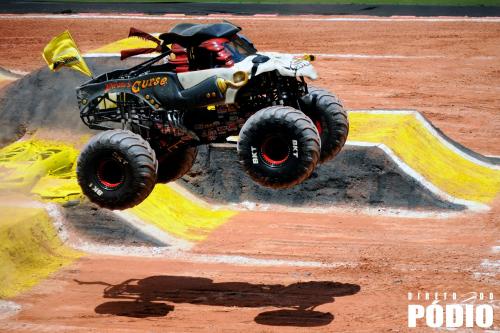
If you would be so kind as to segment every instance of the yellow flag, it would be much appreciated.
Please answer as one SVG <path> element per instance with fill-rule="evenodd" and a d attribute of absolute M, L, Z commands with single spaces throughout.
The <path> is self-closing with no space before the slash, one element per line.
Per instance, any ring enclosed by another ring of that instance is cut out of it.
<path fill-rule="evenodd" d="M 67 29 L 66 31 L 52 39 L 45 47 L 42 54 L 49 67 L 53 71 L 57 71 L 64 66 L 71 68 L 91 77 L 92 74 L 80 53 L 76 44 L 71 36 L 70 32 Z"/>

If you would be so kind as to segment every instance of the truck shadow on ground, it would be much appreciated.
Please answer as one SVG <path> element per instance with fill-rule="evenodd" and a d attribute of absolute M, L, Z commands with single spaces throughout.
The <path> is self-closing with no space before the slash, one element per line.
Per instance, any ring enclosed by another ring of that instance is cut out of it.
<path fill-rule="evenodd" d="M 314 311 L 317 306 L 334 302 L 335 297 L 353 295 L 360 291 L 360 286 L 356 284 L 343 283 L 328 281 L 315 281 L 294 283 L 286 286 L 281 284 L 253 284 L 245 282 L 224 282 L 216 283 L 207 278 L 179 276 L 152 276 L 142 279 L 129 279 L 119 284 L 114 285 L 99 281 L 91 282 L 75 281 L 81 285 L 86 284 L 101 284 L 105 286 L 103 297 L 114 301 L 104 302 L 95 308 L 95 313 L 139 318 L 158 317 L 166 316 L 170 312 L 174 310 L 174 306 L 163 302 L 168 302 L 176 304 L 183 303 L 229 307 L 246 307 L 250 308 L 269 307 L 275 307 L 279 309 L 260 313 L 254 319 L 256 323 L 266 325 L 311 327 L 327 325 L 333 321 L 334 315 L 329 312 Z"/>

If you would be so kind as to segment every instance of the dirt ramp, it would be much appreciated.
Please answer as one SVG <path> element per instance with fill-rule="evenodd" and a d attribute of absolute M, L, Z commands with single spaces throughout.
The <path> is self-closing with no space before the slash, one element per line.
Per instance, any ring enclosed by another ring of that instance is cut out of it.
<path fill-rule="evenodd" d="M 0 99 L 0 142 L 11 142 L 26 130 L 31 130 L 41 127 L 45 127 L 57 129 L 69 129 L 83 133 L 91 131 L 80 120 L 76 97 L 75 88 L 85 82 L 88 78 L 77 72 L 67 69 L 54 73 L 45 67 L 31 73 L 12 83 L 5 88 Z M 109 58 L 87 58 L 86 60 L 90 68 L 95 75 L 117 68 L 126 68 L 139 63 L 142 59 L 131 59 L 123 62 L 114 56 Z"/>
<path fill-rule="evenodd" d="M 460 150 L 465 154 L 467 154 L 476 159 L 480 161 L 494 165 L 500 166 L 500 157 L 492 156 L 486 156 L 479 153 L 461 144 L 445 134 L 442 130 L 435 126 L 430 122 L 428 122 L 443 138 L 445 140 L 455 147 Z"/>
<path fill-rule="evenodd" d="M 100 244 L 126 246 L 151 246 L 162 247 L 168 245 L 146 234 L 142 231 L 111 211 L 102 209 L 84 200 L 83 204 L 71 205 L 66 204 L 64 210 L 64 216 L 67 223 L 67 227 L 81 238 L 96 244 Z"/>
<path fill-rule="evenodd" d="M 243 171 L 238 162 L 235 147 L 230 145 L 205 148 L 201 148 L 195 165 L 189 174 L 181 179 L 181 184 L 201 196 L 220 202 L 229 202 L 236 203 L 246 201 L 261 203 L 269 203 L 296 206 L 319 206 L 323 207 L 344 204 L 349 205 L 391 207 L 409 209 L 462 210 L 466 207 L 445 201 L 435 195 L 417 181 L 410 177 L 397 165 L 379 147 L 346 146 L 336 159 L 319 166 L 311 178 L 300 185 L 290 189 L 282 190 L 274 190 L 262 187 L 254 183 Z"/>
<path fill-rule="evenodd" d="M 83 254 L 68 247 L 58 236 L 57 231 L 52 224 L 51 218 L 43 208 L 32 208 L 33 202 L 22 203 L 20 198 L 16 204 L 4 202 L 7 197 L 2 197 L 0 208 L 0 282 L 0 298 L 12 297 L 32 287 L 51 274 L 82 256 Z"/>
<path fill-rule="evenodd" d="M 15 73 L 4 68 L 0 67 L 0 80 L 14 80 L 18 79 L 22 77 L 22 75 Z"/>

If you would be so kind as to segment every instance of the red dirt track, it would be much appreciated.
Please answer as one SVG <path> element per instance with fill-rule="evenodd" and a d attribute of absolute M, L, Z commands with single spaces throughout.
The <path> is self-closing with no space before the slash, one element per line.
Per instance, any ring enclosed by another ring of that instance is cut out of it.
<path fill-rule="evenodd" d="M 180 259 L 119 257 L 90 255 L 59 272 L 32 290 L 13 299 L 24 307 L 19 314 L 0 323 L 0 331 L 74 332 L 161 332 L 311 332 L 407 332 L 407 292 L 455 292 L 461 295 L 471 292 L 494 292 L 496 300 L 500 298 L 499 277 L 480 264 L 484 260 L 499 260 L 491 247 L 499 245 L 500 223 L 500 202 L 498 197 L 492 210 L 486 213 L 446 218 L 423 218 L 385 217 L 345 212 L 331 213 L 245 212 L 239 214 L 192 249 L 191 253 L 215 262 L 196 263 Z M 458 22 L 319 22 L 302 21 L 234 20 L 261 50 L 339 54 L 408 56 L 408 58 L 319 58 L 315 65 L 321 77 L 317 84 L 336 92 L 343 100 L 348 109 L 390 108 L 417 109 L 453 139 L 479 152 L 500 155 L 500 23 Z M 40 52 L 50 38 L 68 28 L 84 52 L 126 36 L 131 26 L 150 32 L 164 31 L 177 22 L 144 20 L 0 19 L 0 43 L 10 46 L 0 49 L 0 66 L 9 69 L 29 71 L 44 65 Z M 279 260 L 270 265 L 241 265 L 216 262 L 219 255 Z M 297 267 L 304 263 L 321 263 L 325 267 Z M 500 328 L 500 308 L 495 313 L 496 330 Z M 298 266 L 283 266 L 281 260 L 296 261 Z M 410 332 L 427 332 L 420 328 Z"/>
<path fill-rule="evenodd" d="M 470 292 L 500 292 L 497 278 L 483 275 L 474 279 L 473 273 L 487 273 L 480 265 L 480 259 L 494 259 L 489 250 L 498 232 L 497 212 L 465 218 L 442 220 L 429 219 L 406 220 L 398 218 L 359 216 L 351 214 L 317 214 L 267 213 L 242 213 L 215 232 L 203 243 L 194 248 L 193 252 L 208 256 L 224 254 L 263 258 L 317 261 L 339 267 L 321 268 L 266 266 L 245 266 L 211 263 L 195 263 L 163 259 L 90 256 L 63 270 L 31 291 L 14 300 L 27 308 L 5 326 L 13 330 L 21 330 L 23 324 L 36 329 L 72 331 L 105 330 L 112 327 L 113 331 L 126 332 L 147 331 L 204 332 L 247 331 L 266 332 L 284 331 L 359 332 L 406 331 L 407 292 L 446 291 L 464 295 Z M 108 284 L 116 286 L 117 294 L 105 297 L 104 291 Z M 130 285 L 140 287 L 128 288 L 119 284 L 134 278 Z M 305 309 L 315 305 L 314 312 L 296 309 L 302 305 Z M 214 282 L 200 283 L 198 279 L 210 279 Z M 497 309 L 495 323 L 500 320 Z"/>

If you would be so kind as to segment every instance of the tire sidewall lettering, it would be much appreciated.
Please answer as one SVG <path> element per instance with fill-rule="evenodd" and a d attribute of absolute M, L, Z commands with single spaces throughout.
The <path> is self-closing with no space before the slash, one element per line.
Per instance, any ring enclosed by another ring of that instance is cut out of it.
<path fill-rule="evenodd" d="M 298 144 L 298 140 L 293 139 L 292 142 L 292 155 L 296 158 L 298 159 L 299 157 L 299 151 Z"/>
<path fill-rule="evenodd" d="M 255 165 L 258 165 L 259 163 L 258 150 L 254 146 L 250 146 L 250 150 L 252 159 L 252 163 Z"/>
<path fill-rule="evenodd" d="M 89 183 L 89 187 L 93 192 L 99 196 L 102 196 L 104 194 L 103 190 L 102 190 L 96 185 L 92 183 Z"/>
<path fill-rule="evenodd" d="M 117 161 L 123 165 L 125 165 L 129 164 L 127 160 L 118 153 L 119 152 L 114 151 L 111 156 Z"/>

